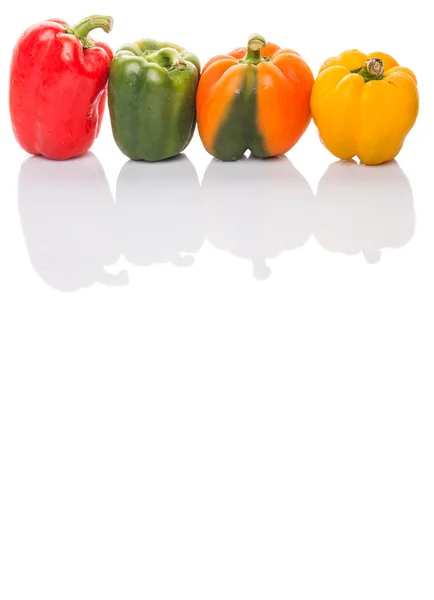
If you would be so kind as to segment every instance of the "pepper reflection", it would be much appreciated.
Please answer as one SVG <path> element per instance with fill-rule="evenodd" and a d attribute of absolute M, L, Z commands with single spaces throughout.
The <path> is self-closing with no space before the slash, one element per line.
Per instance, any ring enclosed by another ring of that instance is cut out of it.
<path fill-rule="evenodd" d="M 272 273 L 266 261 L 279 255 L 286 250 L 296 249 L 304 245 L 312 233 L 312 212 L 314 196 L 309 184 L 293 165 L 286 156 L 260 160 L 253 157 L 241 159 L 235 163 L 221 162 L 213 158 L 206 170 L 202 184 L 202 194 L 206 219 L 207 237 L 214 246 L 235 256 L 247 259 L 253 262 L 253 276 L 258 279 L 265 279 Z"/>
<path fill-rule="evenodd" d="M 195 167 L 185 155 L 180 155 L 175 158 L 153 163 L 130 161 L 124 164 L 118 177 L 116 195 L 116 206 L 118 223 L 123 254 L 128 261 L 135 265 L 151 265 L 157 263 L 171 263 L 178 266 L 191 266 L 194 262 L 193 254 L 199 251 L 204 241 L 204 231 L 200 206 L 200 186 Z"/>
<path fill-rule="evenodd" d="M 31 157 L 22 164 L 19 175 L 18 202 L 22 228 L 31 262 L 36 272 L 45 282 L 58 290 L 72 292 L 98 282 L 108 285 L 125 285 L 128 281 L 127 273 L 123 271 L 114 275 L 106 271 L 105 267 L 115 263 L 121 255 L 121 249 L 116 232 L 116 217 L 114 201 L 103 169 L 99 161 L 91 152 L 82 157 L 67 161 L 52 161 L 39 157 Z"/>
<path fill-rule="evenodd" d="M 319 244 L 325 249 L 350 255 L 362 252 L 368 264 L 380 261 L 382 248 L 398 248 L 410 241 L 415 231 L 415 212 L 413 204 L 412 188 L 408 179 L 396 161 L 390 162 L 377 167 L 371 167 L 352 161 L 339 161 L 330 165 L 319 182 L 316 198 L 314 217 L 314 235 Z"/>
<path fill-rule="evenodd" d="M 267 159 L 246 158 L 233 163 L 212 160 L 205 172 L 201 192 L 195 168 L 185 155 L 161 163 L 126 162 L 118 177 L 115 204 L 101 164 L 96 157 L 89 153 L 83 157 L 68 161 L 51 161 L 33 156 L 23 163 L 19 176 L 18 199 L 22 228 L 31 262 L 38 275 L 54 288 L 65 291 L 74 291 L 98 282 L 107 285 L 125 285 L 128 281 L 126 270 L 113 275 L 105 269 L 123 256 L 134 265 L 169 263 L 180 266 L 191 266 L 206 237 L 215 247 L 252 262 L 254 277 L 266 279 L 272 273 L 266 262 L 287 250 L 302 247 L 313 233 L 319 244 L 327 250 L 352 255 L 362 252 L 369 264 L 379 261 L 383 247 L 398 248 L 410 241 L 415 231 L 415 216 L 411 185 L 396 161 L 376 167 L 367 167 L 352 161 L 332 163 L 319 182 L 316 198 L 307 182 L 286 157 Z"/>

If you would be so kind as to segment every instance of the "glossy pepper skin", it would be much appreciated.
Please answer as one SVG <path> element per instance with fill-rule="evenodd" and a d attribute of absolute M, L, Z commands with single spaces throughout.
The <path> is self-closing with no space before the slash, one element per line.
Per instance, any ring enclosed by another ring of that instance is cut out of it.
<path fill-rule="evenodd" d="M 248 150 L 256 157 L 278 156 L 287 152 L 300 139 L 311 119 L 309 100 L 314 79 L 311 71 L 300 55 L 292 50 L 279 48 L 276 44 L 268 43 L 258 33 L 249 37 L 248 48 L 239 48 L 226 55 L 218 55 L 206 63 L 199 84 L 197 98 L 197 114 L 199 134 L 206 149 L 215 158 L 223 160 L 237 160 Z"/>
<path fill-rule="evenodd" d="M 113 21 L 111 17 L 95 15 L 85 19 L 72 28 L 60 19 L 52 19 L 32 26 L 25 31 L 18 41 L 14 49 L 11 63 L 9 97 L 10 115 L 14 134 L 21 147 L 29 153 L 57 160 L 64 160 L 83 154 L 90 149 L 100 130 L 105 105 L 109 67 L 112 57 L 111 49 L 105 44 L 93 41 L 88 34 L 97 27 L 109 32 L 112 28 Z"/>
<path fill-rule="evenodd" d="M 125 155 L 134 160 L 157 161 L 178 155 L 187 147 L 193 135 L 196 122 L 195 100 L 200 71 L 200 60 L 192 53 L 175 44 L 148 39 L 144 39 L 135 43 L 123 46 L 117 52 L 110 68 L 109 85 L 109 107 L 113 134 L 118 147 Z"/>
<path fill-rule="evenodd" d="M 376 165 L 394 159 L 400 151 L 407 135 L 414 125 L 418 114 L 419 101 L 416 77 L 410 69 L 400 66 L 394 58 L 382 52 L 375 52 L 367 55 L 357 50 L 351 50 L 329 59 L 322 66 L 313 87 L 311 99 L 311 108 L 314 121 L 318 128 L 321 140 L 328 150 L 343 161 L 357 156 L 363 164 Z"/>

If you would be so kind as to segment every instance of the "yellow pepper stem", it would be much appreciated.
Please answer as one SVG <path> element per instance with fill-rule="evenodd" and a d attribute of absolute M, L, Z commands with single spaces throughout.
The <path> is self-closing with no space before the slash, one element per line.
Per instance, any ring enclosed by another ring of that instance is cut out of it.
<path fill-rule="evenodd" d="M 359 69 L 351 71 L 352 73 L 356 73 L 364 78 L 365 82 L 376 80 L 380 80 L 384 78 L 384 66 L 382 61 L 378 58 L 371 58 Z"/>

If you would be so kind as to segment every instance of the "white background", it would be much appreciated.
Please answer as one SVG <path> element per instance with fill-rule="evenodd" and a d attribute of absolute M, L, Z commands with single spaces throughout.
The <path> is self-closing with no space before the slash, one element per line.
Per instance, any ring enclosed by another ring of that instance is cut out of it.
<path fill-rule="evenodd" d="M 429 23 L 421 1 L 409 3 L 380 0 L 368 6 L 335 0 L 325 3 L 173 3 L 76 2 L 71 4 L 42 0 L 27 7 L 10 2 L 2 28 L 1 76 L 0 337 L 0 596 L 1 600 L 216 599 L 433 600 L 434 504 L 433 313 L 434 201 L 432 189 L 433 89 Z M 300 52 L 316 74 L 324 59 L 348 48 L 386 51 L 417 73 L 421 100 L 420 116 L 394 166 L 372 168 L 334 167 L 317 187 L 334 158 L 320 144 L 313 124 L 285 161 L 212 165 L 197 136 L 186 151 L 189 161 L 126 168 L 117 187 L 118 176 L 127 160 L 112 141 L 108 113 L 91 158 L 60 164 L 29 158 L 16 144 L 10 128 L 7 104 L 9 56 L 16 38 L 28 25 L 54 15 L 73 23 L 97 11 L 115 16 L 114 32 L 94 34 L 116 46 L 143 37 L 165 38 L 194 50 L 202 60 L 244 44 L 252 30 Z"/>

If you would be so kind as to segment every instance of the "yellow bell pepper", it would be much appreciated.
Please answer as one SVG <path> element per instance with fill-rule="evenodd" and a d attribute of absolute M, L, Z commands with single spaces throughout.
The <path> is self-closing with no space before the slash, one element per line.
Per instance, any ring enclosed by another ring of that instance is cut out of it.
<path fill-rule="evenodd" d="M 348 160 L 356 156 L 366 165 L 375 165 L 394 159 L 401 149 L 407 135 L 415 123 L 418 114 L 419 102 L 416 77 L 410 69 L 399 66 L 396 60 L 387 54 L 377 52 L 366 55 L 358 50 L 350 50 L 327 60 L 322 66 L 313 87 L 311 98 L 311 112 L 323 143 L 329 151 L 342 160 Z"/>

